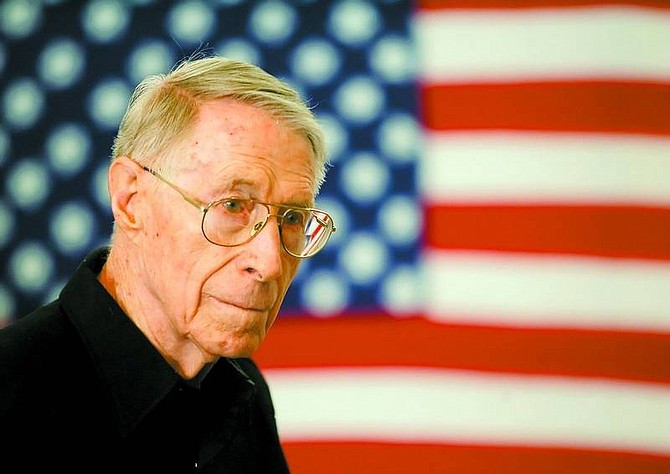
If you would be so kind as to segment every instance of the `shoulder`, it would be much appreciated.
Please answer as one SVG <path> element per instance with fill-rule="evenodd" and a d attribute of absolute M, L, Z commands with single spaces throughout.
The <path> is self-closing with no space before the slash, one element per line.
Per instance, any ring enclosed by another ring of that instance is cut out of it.
<path fill-rule="evenodd" d="M 63 371 L 68 369 L 71 361 L 80 358 L 81 344 L 75 329 L 57 301 L 39 308 L 18 320 L 0 329 L 0 371 L 3 375 L 0 381 L 0 398 L 5 399 L 20 391 L 18 387 L 35 383 L 39 380 L 45 385 L 50 381 L 54 382 Z"/>
<path fill-rule="evenodd" d="M 35 310 L 31 313 L 0 329 L 0 359 L 7 360 L 17 356 L 40 353 L 52 348 L 53 344 L 72 334 L 73 328 L 58 301 L 54 301 Z"/>

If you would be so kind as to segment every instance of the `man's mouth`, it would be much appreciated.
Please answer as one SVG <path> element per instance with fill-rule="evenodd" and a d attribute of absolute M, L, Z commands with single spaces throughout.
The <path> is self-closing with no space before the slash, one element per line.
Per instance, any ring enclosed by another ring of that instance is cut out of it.
<path fill-rule="evenodd" d="M 228 306 L 232 306 L 245 311 L 260 312 L 264 312 L 268 311 L 269 305 L 251 305 L 243 303 L 236 302 L 224 299 L 211 295 L 209 295 L 217 301 Z"/>

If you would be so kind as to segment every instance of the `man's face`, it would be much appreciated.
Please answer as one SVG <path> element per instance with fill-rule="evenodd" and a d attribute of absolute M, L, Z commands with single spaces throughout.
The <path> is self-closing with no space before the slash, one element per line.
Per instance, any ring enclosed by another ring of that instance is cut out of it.
<path fill-rule="evenodd" d="M 142 236 L 144 284 L 169 319 L 169 324 L 162 329 L 177 347 L 182 342 L 195 344 L 207 357 L 222 356 L 230 357 L 247 356 L 257 349 L 275 320 L 286 291 L 297 271 L 299 260 L 282 250 L 276 218 L 271 217 L 263 230 L 248 243 L 235 247 L 221 247 L 207 241 L 201 231 L 202 213 L 163 183 L 156 188 L 155 177 L 145 172 L 141 185 L 146 187 L 149 217 Z M 224 98 L 201 106 L 197 124 L 185 146 L 178 148 L 184 153 L 169 180 L 205 203 L 227 197 L 249 198 L 274 204 L 308 206 L 313 204 L 314 175 L 311 149 L 307 140 L 279 123 L 264 111 Z"/>

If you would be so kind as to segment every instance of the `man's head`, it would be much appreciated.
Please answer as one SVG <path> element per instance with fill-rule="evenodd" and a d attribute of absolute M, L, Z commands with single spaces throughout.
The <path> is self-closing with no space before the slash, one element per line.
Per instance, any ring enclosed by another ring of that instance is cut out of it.
<path fill-rule="evenodd" d="M 176 164 L 172 159 L 180 160 L 179 156 L 172 156 L 169 152 L 187 136 L 197 117 L 199 107 L 202 103 L 223 98 L 231 98 L 265 110 L 276 119 L 305 137 L 310 143 L 313 154 L 316 194 L 325 178 L 327 158 L 323 133 L 312 112 L 294 89 L 287 84 L 258 67 L 241 61 L 222 57 L 205 57 L 197 59 L 181 61 L 168 75 L 148 76 L 137 86 L 119 128 L 113 147 L 112 159 L 122 156 L 129 156 L 165 174 Z"/>
<path fill-rule="evenodd" d="M 207 361 L 219 356 L 247 356 L 258 348 L 274 321 L 301 259 L 292 254 L 310 255 L 309 238 L 328 238 L 333 224 L 329 216 L 309 211 L 325 175 L 326 159 L 322 134 L 313 114 L 292 89 L 255 66 L 223 58 L 210 57 L 183 63 L 168 75 L 149 78 L 137 87 L 115 141 L 109 177 L 111 204 L 116 221 L 109 263 L 112 284 L 105 284 L 129 315 L 167 357 L 177 361 L 196 350 Z M 303 234 L 300 219 L 313 219 Z"/>

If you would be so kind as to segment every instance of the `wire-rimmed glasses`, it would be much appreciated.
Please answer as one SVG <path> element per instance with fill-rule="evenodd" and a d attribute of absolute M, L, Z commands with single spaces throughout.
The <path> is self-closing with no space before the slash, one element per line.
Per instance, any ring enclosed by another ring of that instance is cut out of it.
<path fill-rule="evenodd" d="M 137 163 L 146 171 L 153 175 L 179 193 L 184 200 L 200 210 L 202 214 L 201 228 L 204 236 L 209 242 L 219 246 L 230 247 L 242 245 L 250 241 L 262 231 L 271 216 L 276 217 L 282 246 L 287 253 L 298 258 L 310 258 L 322 250 L 336 229 L 332 218 L 327 212 L 314 208 L 293 207 L 276 205 L 246 198 L 230 197 L 204 203 L 195 198 L 152 169 Z M 273 214 L 270 208 L 276 208 L 277 212 Z"/>

